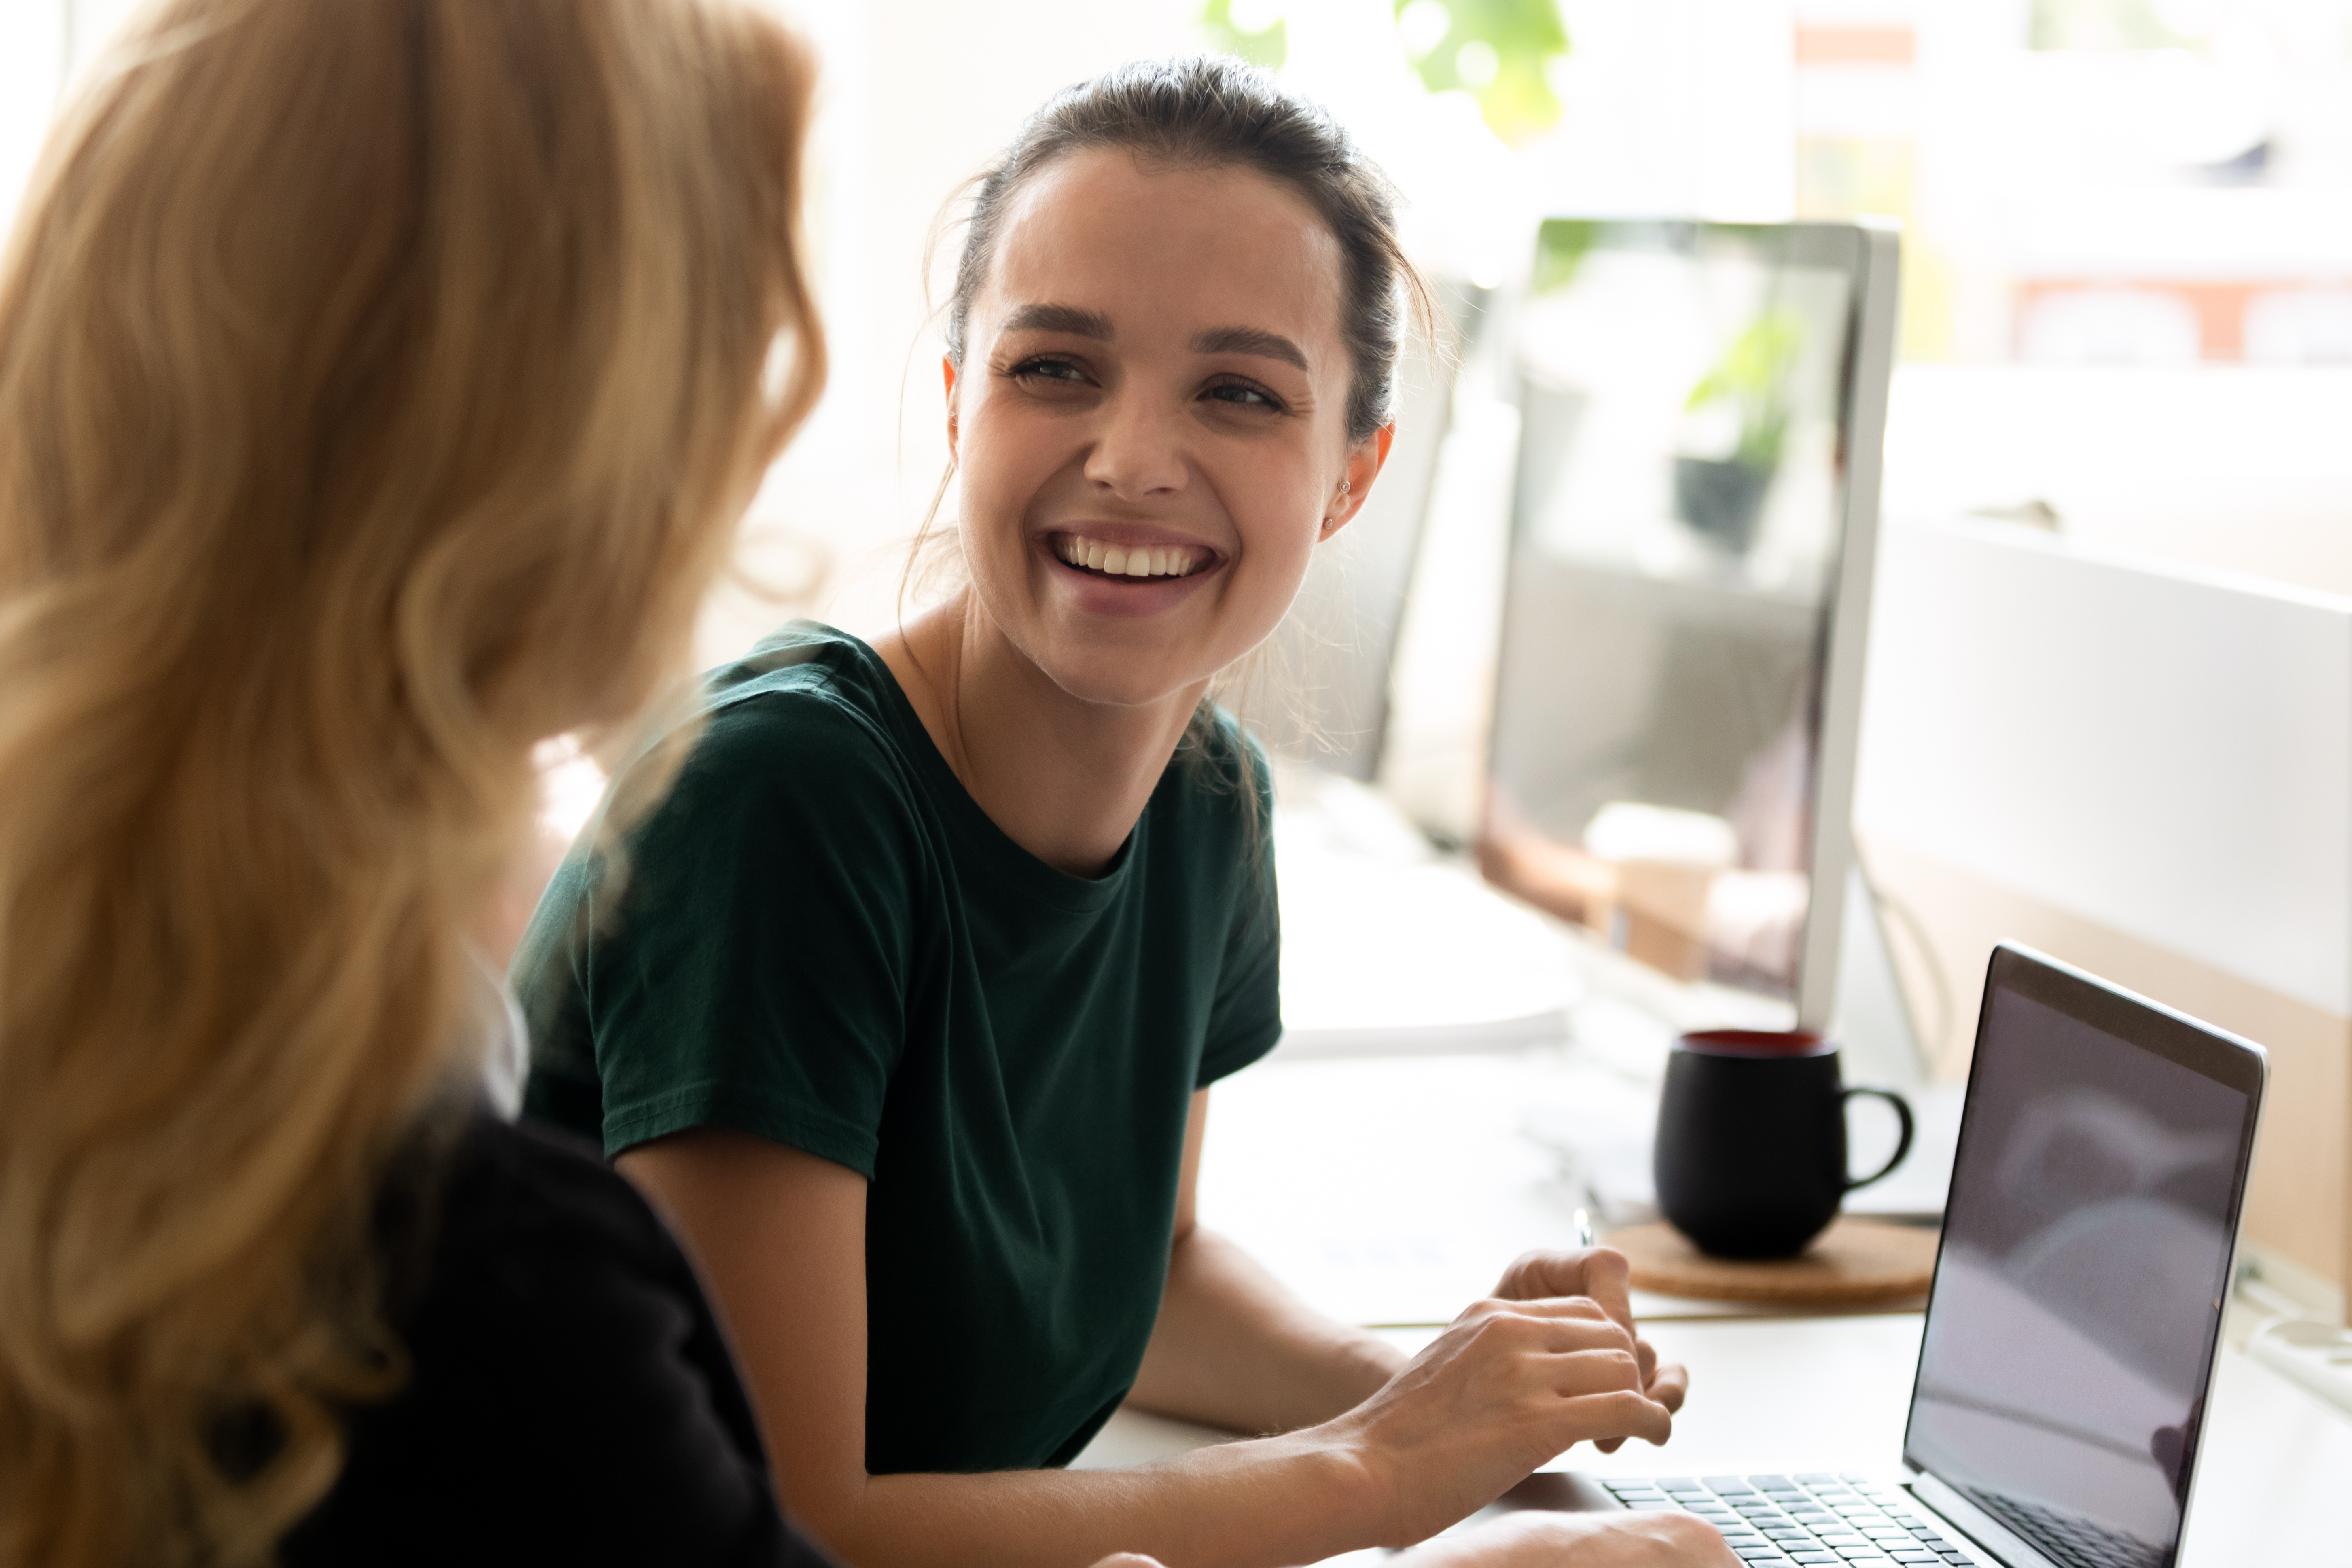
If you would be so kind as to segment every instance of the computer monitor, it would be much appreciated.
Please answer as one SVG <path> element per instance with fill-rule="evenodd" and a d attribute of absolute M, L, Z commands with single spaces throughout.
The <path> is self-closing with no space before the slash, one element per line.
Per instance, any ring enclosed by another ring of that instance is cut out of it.
<path fill-rule="evenodd" d="M 1491 880 L 1573 919 L 1658 970 L 1787 1001 L 1800 1027 L 1832 1022 L 1851 851 L 1849 820 L 1894 327 L 1898 243 L 1890 229 L 1860 225 L 1758 225 L 1560 218 L 1542 225 L 1533 280 L 1509 331 L 1523 412 L 1480 858 Z"/>

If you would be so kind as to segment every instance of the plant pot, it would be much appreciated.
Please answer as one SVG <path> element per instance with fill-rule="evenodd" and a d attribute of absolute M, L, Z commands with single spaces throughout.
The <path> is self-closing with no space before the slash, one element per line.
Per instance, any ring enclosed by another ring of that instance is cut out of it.
<path fill-rule="evenodd" d="M 1720 460 L 1677 457 L 1674 458 L 1674 493 L 1677 515 L 1708 544 L 1731 555 L 1745 554 L 1753 543 L 1775 468 L 1733 459 Z"/>

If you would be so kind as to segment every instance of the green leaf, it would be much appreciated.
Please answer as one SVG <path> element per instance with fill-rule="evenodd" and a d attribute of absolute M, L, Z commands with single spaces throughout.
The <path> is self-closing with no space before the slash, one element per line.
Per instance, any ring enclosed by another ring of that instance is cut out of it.
<path fill-rule="evenodd" d="M 1771 468 L 1779 463 L 1790 416 L 1790 374 L 1802 350 L 1806 329 L 1802 316 L 1785 306 L 1762 311 L 1727 348 L 1719 361 L 1693 387 L 1685 403 L 1686 413 L 1720 402 L 1731 402 L 1739 416 L 1737 459 L 1755 467 Z"/>
<path fill-rule="evenodd" d="M 1570 53 L 1570 42 L 1554 0 L 1394 0 L 1394 12 L 1401 19 L 1408 10 L 1435 5 L 1445 14 L 1445 29 L 1413 62 L 1414 69 L 1430 91 L 1468 90 L 1477 101 L 1486 122 L 1507 143 L 1518 146 L 1558 123 L 1562 110 L 1546 72 L 1550 60 Z"/>
<path fill-rule="evenodd" d="M 1540 295 L 1570 285 L 1599 236 L 1600 226 L 1595 220 L 1546 219 L 1539 226 L 1533 285 L 1534 291 Z"/>
<path fill-rule="evenodd" d="M 1287 58 L 1286 21 L 1279 17 L 1268 26 L 1255 32 L 1243 32 L 1234 25 L 1231 15 L 1233 0 L 1205 0 L 1198 24 L 1213 49 L 1237 57 L 1270 69 L 1278 69 Z"/>

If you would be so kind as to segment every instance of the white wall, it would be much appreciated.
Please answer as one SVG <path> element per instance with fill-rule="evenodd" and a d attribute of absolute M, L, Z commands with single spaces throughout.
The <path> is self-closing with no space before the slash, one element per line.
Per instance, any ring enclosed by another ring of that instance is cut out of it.
<path fill-rule="evenodd" d="M 1862 835 L 1896 839 L 1952 868 L 2343 1017 L 2352 1016 L 2352 600 L 2167 564 L 1991 523 L 1890 526 L 1883 535 L 1855 816 Z M 1953 975 L 1964 1001 L 1978 976 Z"/>
<path fill-rule="evenodd" d="M 2352 368 L 2268 369 L 2225 365 L 2177 370 L 1915 363 L 1898 368 L 1890 399 L 1884 510 L 1888 518 L 1915 521 L 1954 517 L 1968 510 L 2042 500 L 2057 510 L 2065 537 L 2090 545 L 2137 550 L 2189 566 L 2248 573 L 2302 586 L 2352 595 Z"/>

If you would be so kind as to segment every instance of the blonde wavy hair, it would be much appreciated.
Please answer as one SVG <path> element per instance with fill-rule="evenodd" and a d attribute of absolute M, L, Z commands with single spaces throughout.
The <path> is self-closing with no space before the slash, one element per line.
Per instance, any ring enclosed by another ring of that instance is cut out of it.
<path fill-rule="evenodd" d="M 390 1162 L 471 1065 L 463 932 L 504 873 L 537 801 L 530 752 L 539 738 L 625 720 L 673 681 L 751 488 L 817 395 L 824 361 L 795 226 L 811 63 L 770 19 L 717 0 L 163 0 L 112 47 L 53 132 L 0 272 L 0 1565 L 257 1563 L 331 1485 L 343 1458 L 338 1410 L 398 1386 L 370 1214 Z"/>

